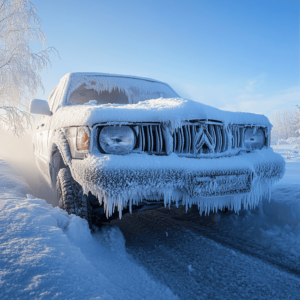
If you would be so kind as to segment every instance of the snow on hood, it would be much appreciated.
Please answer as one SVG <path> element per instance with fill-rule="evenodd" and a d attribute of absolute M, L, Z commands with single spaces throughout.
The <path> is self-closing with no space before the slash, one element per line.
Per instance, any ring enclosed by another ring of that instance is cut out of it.
<path fill-rule="evenodd" d="M 215 120 L 223 122 L 225 125 L 230 124 L 245 124 L 254 125 L 271 126 L 267 117 L 263 115 L 248 113 L 242 113 L 223 111 L 213 107 L 197 102 L 180 98 L 160 98 L 158 99 L 142 101 L 135 104 L 114 104 L 92 105 L 80 105 L 66 106 L 59 109 L 54 115 L 51 127 L 54 129 L 70 126 L 77 126 L 84 125 L 91 126 L 96 123 L 109 122 L 165 122 L 170 123 L 175 127 L 179 127 L 182 121 L 197 120 Z"/>

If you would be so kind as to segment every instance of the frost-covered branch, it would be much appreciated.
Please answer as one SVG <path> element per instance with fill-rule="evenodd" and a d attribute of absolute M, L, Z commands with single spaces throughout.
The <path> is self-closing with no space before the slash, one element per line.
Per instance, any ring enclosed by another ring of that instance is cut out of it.
<path fill-rule="evenodd" d="M 9 106 L 4 106 L 0 108 L 3 113 L 0 112 L 0 129 L 9 130 L 11 130 L 16 136 L 21 137 L 24 135 L 26 130 L 31 128 L 31 125 L 33 118 L 30 113 L 21 110 L 15 107 Z"/>
<path fill-rule="evenodd" d="M 8 128 L 18 135 L 21 132 L 25 133 L 25 128 L 19 130 L 23 126 L 27 127 L 31 120 L 27 115 L 26 110 L 29 100 L 33 98 L 39 89 L 44 90 L 40 75 L 42 70 L 51 66 L 50 57 L 51 54 L 58 54 L 57 50 L 52 47 L 47 47 L 46 38 L 41 26 L 41 20 L 36 13 L 34 5 L 28 0 L 0 0 L 0 108 L 4 114 L 0 114 L 0 127 Z M 34 52 L 31 47 L 32 43 L 36 43 L 41 42 L 42 50 L 38 52 Z"/>

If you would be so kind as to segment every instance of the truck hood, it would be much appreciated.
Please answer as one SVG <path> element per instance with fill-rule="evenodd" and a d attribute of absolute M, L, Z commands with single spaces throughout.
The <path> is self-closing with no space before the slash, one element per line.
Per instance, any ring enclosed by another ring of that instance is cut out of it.
<path fill-rule="evenodd" d="M 182 121 L 201 120 L 209 120 L 222 121 L 225 125 L 232 124 L 259 125 L 264 126 L 271 126 L 268 118 L 262 115 L 247 113 L 222 111 L 216 108 L 197 102 L 180 98 L 160 98 L 152 100 L 142 101 L 136 104 L 115 104 L 93 105 L 93 101 L 85 105 L 77 105 L 61 107 L 52 117 L 51 128 L 54 129 L 71 126 L 81 126 L 83 125 L 92 126 L 98 123 L 112 123 L 116 122 L 120 123 L 133 122 L 162 122 L 169 123 L 174 128 L 179 127 Z"/>

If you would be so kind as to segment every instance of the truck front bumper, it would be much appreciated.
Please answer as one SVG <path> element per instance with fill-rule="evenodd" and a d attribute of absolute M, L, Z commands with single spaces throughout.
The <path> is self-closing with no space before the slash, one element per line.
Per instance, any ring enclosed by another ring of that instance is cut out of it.
<path fill-rule="evenodd" d="M 77 160 L 73 159 L 70 167 L 74 179 L 80 183 L 85 193 L 90 192 L 98 197 L 100 203 L 104 202 L 106 209 L 111 213 L 116 205 L 120 210 L 128 204 L 134 204 L 144 199 L 149 200 L 159 200 L 164 199 L 165 203 L 173 201 L 177 202 L 182 200 L 186 203 L 200 203 L 203 197 L 212 199 L 217 197 L 229 195 L 254 195 L 257 199 L 257 193 L 266 193 L 264 186 L 270 188 L 273 183 L 283 177 L 285 168 L 284 159 L 278 154 L 274 153 L 272 149 L 265 149 L 246 153 L 235 156 L 211 159 L 198 159 L 179 157 L 175 154 L 167 156 L 159 156 L 143 154 L 131 154 L 122 156 L 116 155 L 89 155 L 85 160 Z M 261 191 L 257 191 L 258 184 Z"/>

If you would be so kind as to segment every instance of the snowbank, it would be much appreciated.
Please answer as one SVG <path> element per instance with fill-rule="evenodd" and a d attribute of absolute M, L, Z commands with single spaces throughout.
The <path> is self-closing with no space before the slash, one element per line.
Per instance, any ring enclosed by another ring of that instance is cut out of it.
<path fill-rule="evenodd" d="M 138 266 L 126 252 L 124 237 L 117 227 L 108 227 L 91 235 L 85 220 L 72 216 L 57 208 L 53 208 L 43 200 L 25 195 L 28 188 L 24 181 L 0 158 L 0 299 L 30 299 L 34 298 L 81 299 L 99 298 L 104 299 L 176 299 L 169 289 L 151 279 L 142 268 Z M 286 176 L 273 188 L 271 202 L 263 201 L 260 211 L 242 211 L 240 215 L 232 214 L 219 216 L 219 225 L 222 236 L 231 233 L 234 238 L 240 242 L 259 245 L 259 252 L 278 254 L 278 258 L 288 255 L 291 262 L 299 263 L 300 247 L 300 177 L 298 164 L 299 157 L 286 161 Z M 217 272 L 209 273 L 209 267 L 201 274 L 208 284 L 202 294 L 215 288 L 216 274 L 225 274 L 224 289 L 225 295 L 229 297 L 227 288 L 232 282 L 232 277 L 227 268 L 237 270 L 238 276 L 244 271 L 249 272 L 249 268 L 237 269 L 238 265 L 235 252 L 222 247 L 215 242 L 215 249 L 222 249 L 214 256 L 202 242 L 195 245 L 196 237 L 191 240 L 191 244 L 198 247 L 191 251 L 191 258 L 199 263 L 196 249 L 201 249 L 202 261 L 206 262 L 221 257 L 223 252 L 227 255 L 226 260 L 216 260 L 213 267 Z M 182 251 L 183 232 L 179 232 L 173 254 L 168 248 L 163 250 L 160 261 L 170 267 L 170 254 L 175 264 L 179 262 L 175 251 Z M 255 294 L 255 287 L 260 286 L 264 289 L 263 283 L 257 282 L 254 286 L 245 281 L 246 289 Z M 246 257 L 248 264 L 258 270 L 256 260 Z M 179 275 L 176 279 L 177 286 L 183 285 Z M 299 286 L 285 285 L 296 290 Z M 254 270 L 250 278 L 257 278 Z M 145 251 L 148 261 L 152 257 Z M 244 289 L 238 280 L 237 286 Z M 228 256 L 228 251 L 232 251 L 232 256 Z M 187 284 L 185 289 L 192 289 Z M 183 267 L 191 265 L 191 261 Z M 266 269 L 261 269 L 264 275 Z M 190 273 L 196 273 L 193 269 Z M 181 261 L 178 265 L 183 266 Z"/>
<path fill-rule="evenodd" d="M 286 172 L 284 177 L 281 181 L 280 179 L 280 184 L 288 184 L 286 185 L 295 184 L 299 184 L 300 186 L 300 151 L 294 150 L 292 144 L 281 144 L 277 145 L 271 145 L 275 152 L 276 152 L 282 156 L 285 160 L 286 164 L 285 163 Z"/>
<path fill-rule="evenodd" d="M 24 196 L 29 190 L 29 188 L 22 177 L 13 170 L 4 160 L 0 158 L 0 192 L 4 197 L 8 197 L 9 195 L 18 196 Z"/>
<path fill-rule="evenodd" d="M 99 298 L 104 299 L 172 299 L 176 298 L 168 288 L 152 280 L 142 268 L 135 264 L 131 257 L 126 253 L 124 237 L 118 228 L 112 227 L 91 234 L 87 222 L 74 215 L 70 216 L 64 211 L 58 208 L 54 208 L 43 200 L 35 198 L 29 195 L 25 196 L 27 188 L 22 179 L 4 161 L 0 160 L 0 290 L 0 299 L 32 298 L 81 299 Z"/>

